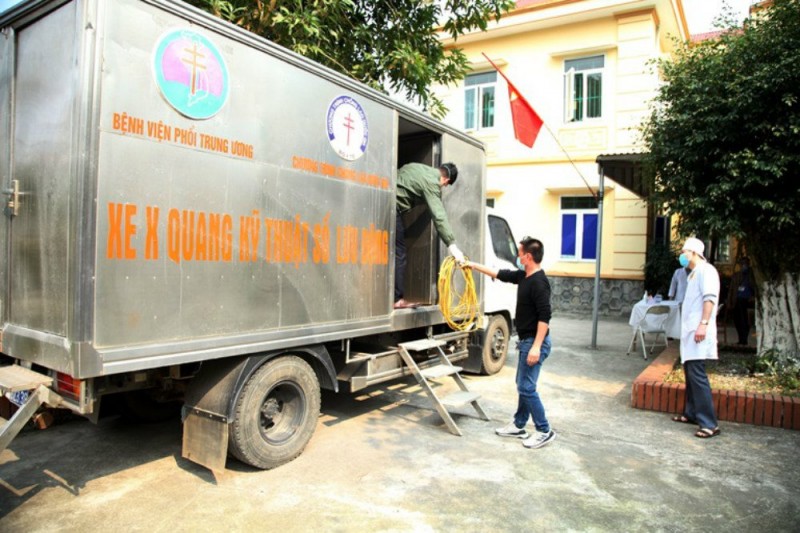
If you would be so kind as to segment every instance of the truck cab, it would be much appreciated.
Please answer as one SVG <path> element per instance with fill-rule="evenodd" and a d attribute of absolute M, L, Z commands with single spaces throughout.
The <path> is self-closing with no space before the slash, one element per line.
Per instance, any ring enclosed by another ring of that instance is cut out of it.
<path fill-rule="evenodd" d="M 484 288 L 484 310 L 486 321 L 483 331 L 484 339 L 482 343 L 482 373 L 493 374 L 499 371 L 505 363 L 509 345 L 510 338 L 514 331 L 514 324 L 517 286 L 486 277 Z M 484 251 L 485 263 L 488 267 L 498 270 L 507 269 L 511 270 L 516 269 L 517 243 L 508 222 L 491 208 L 487 207 L 486 211 Z"/>

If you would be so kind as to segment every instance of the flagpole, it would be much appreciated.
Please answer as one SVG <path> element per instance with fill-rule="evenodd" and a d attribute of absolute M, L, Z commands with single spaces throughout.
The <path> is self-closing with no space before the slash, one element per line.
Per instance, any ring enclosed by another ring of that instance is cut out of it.
<path fill-rule="evenodd" d="M 542 122 L 546 129 L 551 135 L 568 160 L 579 175 L 583 181 L 589 191 L 592 195 L 596 202 L 598 201 L 598 195 L 594 192 L 589 184 L 578 168 L 575 163 L 566 150 L 561 144 L 556 136 L 549 127 L 544 120 Z"/>
<path fill-rule="evenodd" d="M 576 171 L 586 186 L 592 196 L 597 203 L 598 197 L 586 180 L 571 157 L 544 120 L 539 115 L 539 118 L 546 129 L 551 135 L 568 160 Z M 533 109 L 525 98 L 510 81 L 508 78 L 490 58 L 483 52 L 481 53 L 492 66 L 504 79 L 510 86 L 514 88 L 517 96 L 531 109 Z"/>

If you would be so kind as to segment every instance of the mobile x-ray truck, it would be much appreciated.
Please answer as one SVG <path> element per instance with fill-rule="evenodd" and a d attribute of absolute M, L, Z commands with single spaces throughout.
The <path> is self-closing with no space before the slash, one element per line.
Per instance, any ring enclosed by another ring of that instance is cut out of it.
<path fill-rule="evenodd" d="M 1 451 L 40 405 L 60 406 L 96 420 L 101 400 L 112 395 L 129 411 L 147 418 L 173 402 L 182 402 L 184 456 L 215 469 L 224 468 L 227 452 L 258 468 L 271 468 L 298 456 L 313 433 L 320 408 L 320 389 L 351 391 L 412 374 L 423 379 L 455 374 L 460 402 L 486 416 L 453 367 L 497 372 L 505 359 L 511 314 L 500 309 L 468 334 L 449 330 L 437 305 L 437 274 L 445 252 L 424 208 L 412 211 L 406 221 L 409 258 L 405 298 L 424 304 L 418 309 L 393 311 L 395 192 L 397 169 L 407 162 L 455 162 L 461 171 L 456 185 L 445 190 L 444 202 L 460 247 L 470 257 L 483 261 L 485 231 L 485 157 L 482 144 L 365 86 L 175 0 L 31 0 L 0 15 L 0 176 L 6 203 L 0 226 L 0 321 L 2 337 L 0 390 L 22 406 L 0 431 Z M 475 276 L 478 295 L 483 296 L 484 278 Z"/>

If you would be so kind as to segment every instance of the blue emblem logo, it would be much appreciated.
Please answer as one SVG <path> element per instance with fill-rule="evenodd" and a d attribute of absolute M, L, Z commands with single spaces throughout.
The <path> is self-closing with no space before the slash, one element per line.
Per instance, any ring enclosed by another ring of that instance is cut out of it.
<path fill-rule="evenodd" d="M 168 32 L 159 39 L 155 49 L 153 61 L 155 80 L 163 96 L 172 107 L 188 118 L 200 120 L 210 118 L 220 111 L 227 101 L 229 90 L 229 79 L 227 67 L 219 50 L 209 39 L 198 33 L 184 28 Z"/>

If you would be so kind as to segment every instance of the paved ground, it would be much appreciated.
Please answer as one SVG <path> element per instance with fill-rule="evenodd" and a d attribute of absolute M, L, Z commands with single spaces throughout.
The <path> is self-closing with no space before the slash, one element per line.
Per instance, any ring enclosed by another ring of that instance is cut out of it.
<path fill-rule="evenodd" d="M 540 390 L 558 439 L 547 448 L 526 451 L 518 440 L 495 437 L 492 429 L 507 422 L 517 403 L 513 383 L 515 355 L 496 377 L 469 377 L 470 388 L 482 392 L 491 423 L 464 416 L 456 418 L 465 435 L 460 438 L 449 434 L 416 385 L 407 381 L 354 396 L 324 396 L 321 421 L 306 451 L 296 460 L 273 471 L 257 471 L 229 459 L 228 471 L 219 478 L 180 457 L 181 428 L 178 421 L 149 426 L 133 425 L 116 418 L 105 419 L 97 426 L 78 420 L 20 435 L 0 457 L 0 532 L 142 530 L 161 532 L 210 530 L 363 531 L 796 531 L 800 514 L 800 432 L 722 422 L 722 436 L 705 442 L 693 437 L 691 426 L 672 423 L 666 415 L 629 408 L 631 380 L 647 365 L 641 357 L 625 355 L 631 329 L 624 322 L 602 322 L 599 329 L 600 350 L 590 350 L 590 321 L 556 317 L 552 325 L 555 350 L 543 369 Z"/>

